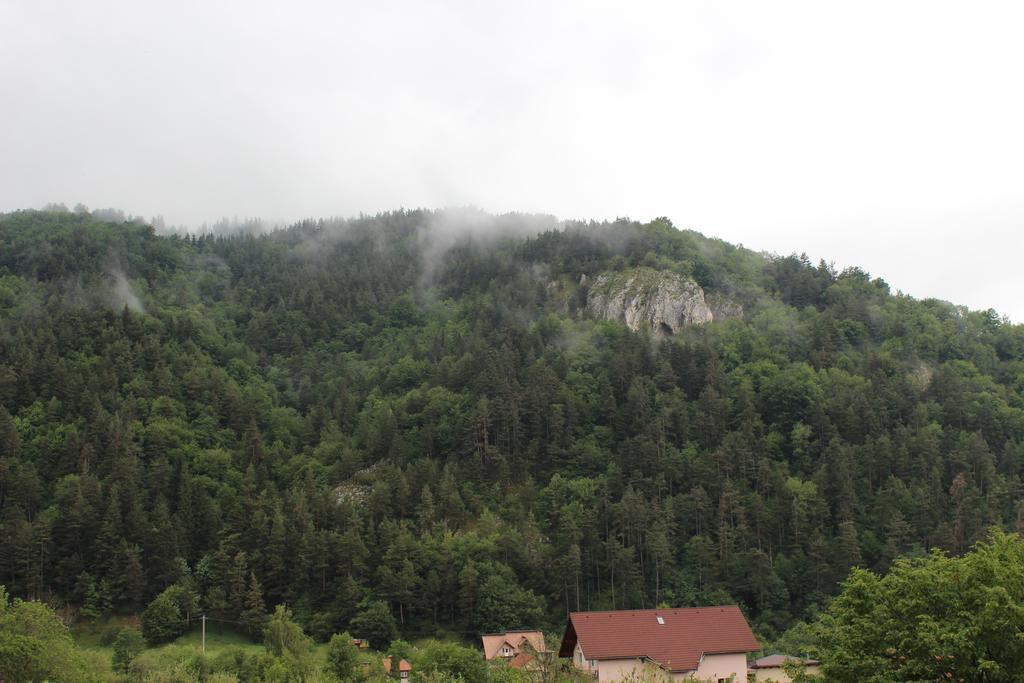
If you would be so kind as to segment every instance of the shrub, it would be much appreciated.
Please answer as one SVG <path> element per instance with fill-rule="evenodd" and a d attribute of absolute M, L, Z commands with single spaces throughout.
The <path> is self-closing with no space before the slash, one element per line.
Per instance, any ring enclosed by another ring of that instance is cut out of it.
<path fill-rule="evenodd" d="M 348 632 L 333 635 L 328 645 L 327 652 L 327 670 L 341 680 L 347 680 L 353 677 L 356 671 L 358 658 L 358 650 L 352 642 L 352 636 Z"/>
<path fill-rule="evenodd" d="M 185 623 L 177 604 L 171 596 L 165 591 L 156 597 L 145 610 L 141 616 L 142 635 L 149 644 L 153 645 L 171 641 L 184 632 Z"/>
<path fill-rule="evenodd" d="M 385 651 L 390 643 L 398 636 L 397 626 L 389 608 L 386 603 L 378 600 L 361 605 L 360 611 L 352 620 L 350 624 L 351 629 L 356 637 L 367 639 L 372 647 L 381 651 Z"/>
<path fill-rule="evenodd" d="M 426 646 L 418 661 L 418 668 L 424 673 L 444 673 L 456 677 L 460 676 L 465 681 L 481 681 L 487 679 L 487 668 L 485 662 L 477 650 L 452 643 L 433 641 Z"/>
<path fill-rule="evenodd" d="M 144 640 L 141 634 L 137 629 L 127 627 L 120 630 L 113 643 L 113 651 L 112 666 L 114 671 L 120 673 L 128 673 L 131 662 L 142 652 L 145 646 Z"/>

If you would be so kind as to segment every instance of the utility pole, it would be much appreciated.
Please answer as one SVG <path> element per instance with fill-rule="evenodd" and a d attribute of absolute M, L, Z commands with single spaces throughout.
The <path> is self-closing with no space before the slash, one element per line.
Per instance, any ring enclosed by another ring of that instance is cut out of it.
<path fill-rule="evenodd" d="M 202 652 L 205 656 L 205 627 L 207 618 L 204 613 L 201 618 L 202 622 Z"/>

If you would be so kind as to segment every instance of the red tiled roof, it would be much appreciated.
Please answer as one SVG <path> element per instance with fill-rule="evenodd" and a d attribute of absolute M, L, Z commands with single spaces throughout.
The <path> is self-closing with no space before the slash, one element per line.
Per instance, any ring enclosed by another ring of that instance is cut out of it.
<path fill-rule="evenodd" d="M 571 657 L 577 641 L 581 645 L 585 658 L 595 660 L 649 658 L 672 672 L 692 671 L 698 668 L 702 655 L 710 654 L 751 652 L 759 649 L 759 645 L 738 607 L 733 606 L 695 608 L 571 613 L 559 654 L 563 657 Z"/>
<path fill-rule="evenodd" d="M 385 673 L 390 673 L 392 669 L 392 657 L 387 657 L 382 659 L 383 670 L 384 668 Z M 411 671 L 412 668 L 410 663 L 404 659 L 400 659 L 398 666 L 398 671 Z"/>
<path fill-rule="evenodd" d="M 503 633 L 485 634 L 481 636 L 485 659 L 489 660 L 497 657 L 501 647 L 507 643 L 516 653 L 523 645 L 523 641 L 527 641 L 535 651 L 541 652 L 546 651 L 543 632 L 535 630 L 518 630 Z"/>
<path fill-rule="evenodd" d="M 512 658 L 509 663 L 510 668 L 521 669 L 527 666 L 531 662 L 536 658 L 525 653 L 519 653 Z"/>

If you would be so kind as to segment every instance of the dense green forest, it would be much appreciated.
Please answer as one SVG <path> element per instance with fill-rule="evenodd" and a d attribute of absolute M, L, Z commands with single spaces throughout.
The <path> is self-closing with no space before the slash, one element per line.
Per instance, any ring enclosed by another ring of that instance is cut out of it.
<path fill-rule="evenodd" d="M 1024 326 L 934 300 L 914 300 L 857 268 L 842 271 L 795 256 L 767 256 L 673 227 L 668 221 L 576 223 L 535 216 L 405 211 L 347 220 L 308 221 L 266 233 L 160 234 L 142 224 L 107 222 L 87 213 L 22 211 L 0 217 L 0 562 L 0 582 L 13 597 L 41 599 L 88 616 L 140 613 L 161 594 L 183 618 L 202 612 L 256 629 L 283 602 L 308 633 L 322 641 L 345 630 L 374 639 L 444 634 L 469 639 L 482 631 L 538 626 L 559 634 L 568 610 L 740 603 L 763 640 L 817 615 L 855 565 L 884 572 L 901 556 L 964 552 L 994 525 L 1012 531 L 1024 525 Z M 642 267 L 691 277 L 708 293 L 741 305 L 743 314 L 662 336 L 587 315 L 587 279 Z"/>

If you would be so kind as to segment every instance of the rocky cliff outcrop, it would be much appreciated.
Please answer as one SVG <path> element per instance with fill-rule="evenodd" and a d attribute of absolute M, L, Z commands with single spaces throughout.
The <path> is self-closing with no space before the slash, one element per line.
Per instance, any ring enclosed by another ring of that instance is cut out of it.
<path fill-rule="evenodd" d="M 742 316 L 742 307 L 734 302 L 717 297 L 710 303 L 706 300 L 704 290 L 693 280 L 676 273 L 645 268 L 639 268 L 625 272 L 601 274 L 588 281 L 582 280 L 581 285 L 589 285 L 586 307 L 589 314 L 597 318 L 622 321 L 632 330 L 637 331 L 643 327 L 649 328 L 658 336 L 670 335 L 686 326 L 706 324 L 718 318 Z"/>
<path fill-rule="evenodd" d="M 727 297 L 717 294 L 708 293 L 706 296 L 706 301 L 712 312 L 714 321 L 719 321 L 734 318 L 742 318 L 744 313 L 742 305 Z"/>

